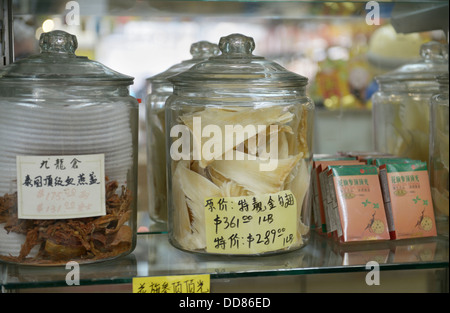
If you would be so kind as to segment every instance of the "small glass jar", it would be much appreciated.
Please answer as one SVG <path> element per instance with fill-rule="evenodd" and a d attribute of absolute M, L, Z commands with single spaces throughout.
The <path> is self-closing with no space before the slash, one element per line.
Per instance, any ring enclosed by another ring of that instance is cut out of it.
<path fill-rule="evenodd" d="M 261 255 L 288 252 L 304 246 L 308 242 L 310 223 L 309 188 L 312 153 L 312 139 L 314 104 L 305 92 L 307 78 L 288 71 L 278 64 L 252 54 L 255 47 L 253 39 L 240 34 L 233 34 L 220 38 L 219 47 L 222 54 L 195 65 L 187 71 L 168 79 L 174 84 L 174 94 L 168 98 L 166 105 L 168 188 L 168 208 L 169 240 L 173 246 L 186 251 L 209 254 L 232 255 Z"/>
<path fill-rule="evenodd" d="M 437 80 L 440 86 L 440 92 L 434 95 L 431 99 L 430 126 L 430 163 L 429 161 L 430 182 L 438 233 L 448 237 L 449 231 L 449 140 L 449 75 L 448 74 L 439 76 Z"/>
<path fill-rule="evenodd" d="M 439 90 L 435 77 L 448 71 L 448 52 L 445 45 L 435 42 L 429 42 L 421 45 L 421 62 L 405 65 L 389 73 L 376 77 L 380 89 L 372 96 L 373 108 L 373 126 L 375 150 L 382 152 L 426 162 L 429 162 L 429 113 L 430 107 L 429 100 L 431 96 Z"/>
<path fill-rule="evenodd" d="M 178 74 L 190 68 L 195 64 L 205 60 L 211 56 L 215 56 L 219 54 L 219 49 L 217 45 L 206 41 L 201 41 L 192 44 L 190 51 L 193 59 L 184 61 L 171 67 L 166 71 L 147 79 L 147 87 L 148 95 L 146 101 L 147 152 L 147 168 L 149 211 L 150 218 L 155 221 L 165 223 L 167 222 L 167 196 L 166 173 L 165 132 L 165 103 L 167 99 L 173 93 L 173 86 L 167 79 L 171 76 Z"/>
<path fill-rule="evenodd" d="M 13 263 L 37 265 L 58 265 L 72 261 L 87 263 L 106 260 L 130 253 L 134 249 L 136 241 L 137 164 L 138 102 L 130 96 L 128 88 L 133 82 L 133 78 L 116 72 L 99 63 L 74 54 L 78 44 L 76 37 L 63 31 L 54 31 L 41 34 L 40 43 L 41 52 L 3 68 L 0 76 L 0 260 Z"/>

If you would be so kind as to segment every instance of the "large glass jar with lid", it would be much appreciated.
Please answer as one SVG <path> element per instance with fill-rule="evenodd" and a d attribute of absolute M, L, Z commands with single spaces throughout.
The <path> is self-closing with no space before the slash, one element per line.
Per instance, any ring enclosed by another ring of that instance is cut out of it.
<path fill-rule="evenodd" d="M 280 65 L 253 54 L 255 44 L 252 38 L 239 34 L 232 34 L 220 39 L 219 46 L 222 54 L 195 65 L 187 71 L 169 78 L 174 85 L 174 94 L 168 98 L 166 105 L 169 229 L 169 240 L 175 247 L 187 251 L 210 254 L 241 255 L 263 255 L 290 251 L 304 246 L 308 242 L 310 222 L 309 191 L 314 104 L 305 93 L 307 78 L 286 70 Z"/>
<path fill-rule="evenodd" d="M 429 123 L 430 97 L 439 90 L 438 84 L 435 79 L 437 75 L 441 75 L 448 71 L 448 47 L 437 42 L 429 42 L 422 45 L 420 50 L 421 58 L 419 62 L 405 65 L 391 72 L 376 77 L 380 89 L 372 96 L 373 108 L 373 127 L 375 150 L 394 155 L 429 162 Z"/>
<path fill-rule="evenodd" d="M 165 103 L 167 99 L 173 93 L 173 86 L 167 79 L 171 76 L 178 74 L 190 68 L 195 64 L 205 60 L 211 56 L 215 56 L 219 54 L 219 49 L 217 45 L 206 41 L 199 41 L 191 45 L 190 52 L 193 58 L 181 62 L 171 67 L 165 71 L 152 77 L 147 79 L 148 95 L 146 102 L 147 152 L 147 175 L 148 189 L 149 211 L 150 218 L 157 222 L 167 223 L 167 200 L 166 169 L 165 136 Z"/>
<path fill-rule="evenodd" d="M 130 253 L 136 246 L 137 146 L 138 102 L 130 96 L 128 88 L 133 82 L 133 78 L 114 71 L 97 62 L 75 54 L 77 43 L 76 37 L 63 31 L 54 31 L 40 35 L 40 53 L 18 61 L 4 68 L 0 75 L 0 260 L 13 263 L 37 265 L 52 265 L 65 264 L 69 261 L 87 263 L 106 260 Z"/>
<path fill-rule="evenodd" d="M 440 87 L 440 91 L 431 98 L 430 127 L 430 182 L 438 234 L 442 234 L 448 236 L 449 232 L 449 150 L 449 75 L 448 74 L 437 77 Z"/>

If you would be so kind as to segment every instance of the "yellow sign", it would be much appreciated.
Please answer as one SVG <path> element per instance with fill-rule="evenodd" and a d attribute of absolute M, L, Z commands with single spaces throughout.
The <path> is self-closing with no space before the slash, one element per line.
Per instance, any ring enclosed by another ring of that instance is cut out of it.
<path fill-rule="evenodd" d="M 147 277 L 134 277 L 132 283 L 133 293 L 210 293 L 210 275 L 204 274 L 206 275 L 189 275 L 169 276 Z"/>
<path fill-rule="evenodd" d="M 295 243 L 298 223 L 297 206 L 296 199 L 289 189 L 278 193 L 237 197 L 217 197 L 205 198 L 206 244 L 207 251 L 211 253 L 228 254 L 254 254 L 268 252 L 286 248 Z"/>

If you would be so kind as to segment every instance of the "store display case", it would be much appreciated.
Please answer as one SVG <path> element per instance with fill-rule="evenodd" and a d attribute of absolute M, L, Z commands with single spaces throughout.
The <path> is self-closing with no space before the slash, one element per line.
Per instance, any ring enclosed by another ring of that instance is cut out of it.
<path fill-rule="evenodd" d="M 147 171 L 145 127 L 145 79 L 152 76 L 189 57 L 189 46 L 199 40 L 217 41 L 222 36 L 237 32 L 253 37 L 258 48 L 255 53 L 276 61 L 288 69 L 309 79 L 307 92 L 316 103 L 314 142 L 314 153 L 334 153 L 338 151 L 372 150 L 371 97 L 375 90 L 374 77 L 414 60 L 422 43 L 432 39 L 448 44 L 448 1 L 289 1 L 172 1 L 134 0 L 72 1 L 54 0 L 42 1 L 2 1 L 2 56 L 14 54 L 16 59 L 38 52 L 36 36 L 53 29 L 60 29 L 76 35 L 79 42 L 77 55 L 85 55 L 136 79 L 130 89 L 132 95 L 141 100 L 139 152 L 137 245 L 132 253 L 119 259 L 81 266 L 80 282 L 70 281 L 70 267 L 37 267 L 0 263 L 0 284 L 3 292 L 33 292 L 38 291 L 67 292 L 86 291 L 107 292 L 111 291 L 132 292 L 133 277 L 162 276 L 192 274 L 209 274 L 211 278 L 211 292 L 344 292 L 402 291 L 407 292 L 448 292 L 448 237 L 442 236 L 371 243 L 340 244 L 312 230 L 308 245 L 298 250 L 278 255 L 259 257 L 236 257 L 192 254 L 170 246 L 166 224 L 151 221 L 149 216 L 147 190 Z M 366 283 L 370 260 L 379 265 L 382 282 L 378 287 Z M 14 22 L 14 31 L 7 36 L 5 24 L 9 15 Z M 13 35 L 15 46 L 5 44 Z"/>

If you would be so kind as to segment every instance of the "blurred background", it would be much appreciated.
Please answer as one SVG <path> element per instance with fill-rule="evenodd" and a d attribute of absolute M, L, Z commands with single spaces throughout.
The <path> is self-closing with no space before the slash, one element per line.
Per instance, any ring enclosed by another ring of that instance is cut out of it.
<path fill-rule="evenodd" d="M 370 10 L 366 9 L 366 2 L 284 1 L 280 4 L 275 1 L 261 2 L 207 1 L 83 0 L 74 1 L 56 0 L 13 0 L 14 55 L 16 60 L 38 52 L 38 40 L 41 33 L 57 29 L 65 30 L 77 36 L 79 44 L 77 55 L 85 55 L 106 65 L 119 72 L 135 77 L 134 84 L 131 88 L 132 95 L 145 101 L 145 79 L 164 71 L 172 65 L 191 58 L 189 50 L 192 43 L 202 40 L 218 43 L 220 37 L 237 32 L 254 38 L 256 45 L 254 53 L 275 61 L 292 71 L 309 78 L 308 94 L 315 100 L 318 116 L 316 128 L 315 153 L 333 153 L 338 150 L 370 150 L 372 146 L 370 115 L 371 104 L 370 97 L 377 88 L 373 80 L 374 76 L 418 59 L 420 44 L 430 40 L 446 41 L 445 32 L 438 31 L 402 34 L 396 32 L 389 21 L 394 6 L 411 5 L 402 3 L 380 2 L 380 25 L 369 25 L 366 18 Z M 357 135 L 354 131 L 346 133 L 347 128 L 359 130 Z M 141 133 L 141 142 L 145 142 L 145 133 Z M 335 132 L 337 126 L 340 130 L 339 134 Z M 144 109 L 140 114 L 144 118 Z"/>
<path fill-rule="evenodd" d="M 419 59 L 419 48 L 422 43 L 432 40 L 447 42 L 445 31 L 434 29 L 398 33 L 391 24 L 393 13 L 421 9 L 421 2 L 402 2 L 379 1 L 379 15 L 377 20 L 370 20 L 371 8 L 366 8 L 367 1 L 339 1 L 335 2 L 317 1 L 203 1 L 92 0 L 9 0 L 13 9 L 14 51 L 15 60 L 38 53 L 38 40 L 41 33 L 57 29 L 64 30 L 77 36 L 79 45 L 76 54 L 87 56 L 121 73 L 135 77 L 134 84 L 130 90 L 132 95 L 141 100 L 140 121 L 140 165 L 146 167 L 145 136 L 145 80 L 184 60 L 190 59 L 190 45 L 203 39 L 218 44 L 220 37 L 238 32 L 253 37 L 256 43 L 255 54 L 277 62 L 286 68 L 309 79 L 308 94 L 314 99 L 316 106 L 315 128 L 313 149 L 315 153 L 334 153 L 338 151 L 369 151 L 373 150 L 371 104 L 370 97 L 378 89 L 373 77 Z M 142 184 L 147 184 L 142 174 L 140 180 Z M 428 0 L 427 8 L 434 6 Z M 406 23 L 411 29 L 415 25 Z M 148 201 L 142 196 L 140 201 Z M 143 202 L 139 207 L 147 207 Z M 434 1 L 439 5 L 443 1 Z"/>
<path fill-rule="evenodd" d="M 308 94 L 315 100 L 317 111 L 315 142 L 315 153 L 333 153 L 338 150 L 372 150 L 370 97 L 377 88 L 372 77 L 418 59 L 420 44 L 430 40 L 446 41 L 445 33 L 441 30 L 404 34 L 397 33 L 389 23 L 394 6 L 410 6 L 410 3 L 379 2 L 380 14 L 379 25 L 369 25 L 366 18 L 370 10 L 366 9 L 366 2 L 282 1 L 237 2 L 233 1 L 197 1 L 87 0 L 70 1 L 60 0 L 13 0 L 14 55 L 16 60 L 38 52 L 38 39 L 41 33 L 57 29 L 65 30 L 77 36 L 79 44 L 77 55 L 85 55 L 122 73 L 135 77 L 134 84 L 131 88 L 132 95 L 145 101 L 145 79 L 164 71 L 172 65 L 191 58 L 189 50 L 192 43 L 202 40 L 218 43 L 220 37 L 237 32 L 253 37 L 256 43 L 254 54 L 276 61 L 288 69 L 309 78 Z M 141 143 L 145 143 L 145 133 L 141 132 Z M 145 116 L 141 109 L 141 118 Z"/>

